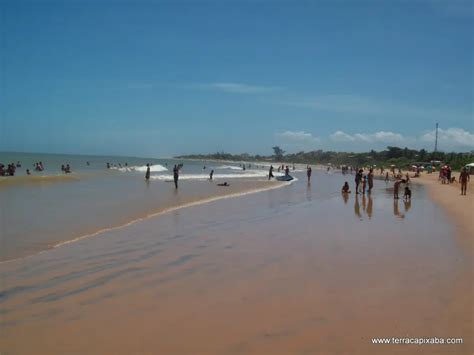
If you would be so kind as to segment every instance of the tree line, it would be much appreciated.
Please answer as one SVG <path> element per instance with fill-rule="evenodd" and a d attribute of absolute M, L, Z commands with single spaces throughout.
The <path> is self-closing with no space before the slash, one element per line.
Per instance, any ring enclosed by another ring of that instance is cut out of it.
<path fill-rule="evenodd" d="M 212 160 L 247 161 L 283 162 L 284 163 L 348 165 L 356 167 L 365 166 L 385 166 L 394 165 L 402 168 L 417 163 L 428 163 L 432 161 L 439 161 L 444 164 L 448 164 L 454 169 L 458 170 L 467 164 L 474 162 L 474 151 L 461 153 L 451 152 L 452 153 L 441 152 L 429 152 L 424 149 L 418 150 L 389 146 L 383 151 L 372 151 L 359 153 L 351 152 L 339 152 L 318 150 L 307 152 L 302 151 L 297 153 L 284 154 L 287 153 L 278 146 L 274 146 L 272 155 L 251 155 L 247 153 L 239 154 L 232 154 L 223 152 L 219 152 L 212 154 L 198 154 L 177 156 L 176 158 Z"/>

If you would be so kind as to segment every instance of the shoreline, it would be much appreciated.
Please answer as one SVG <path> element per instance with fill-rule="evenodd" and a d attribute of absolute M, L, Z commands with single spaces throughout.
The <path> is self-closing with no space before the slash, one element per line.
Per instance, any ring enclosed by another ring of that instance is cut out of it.
<path fill-rule="evenodd" d="M 202 205 L 221 200 L 240 197 L 261 192 L 269 191 L 275 189 L 281 188 L 289 185 L 299 179 L 294 179 L 293 181 L 287 182 L 272 181 L 265 184 L 269 186 L 247 188 L 239 187 L 236 191 L 208 197 L 195 200 L 187 201 L 180 205 L 167 207 L 152 212 L 145 215 L 115 226 L 101 228 L 95 231 L 81 235 L 77 237 L 59 242 L 52 245 L 45 249 L 39 250 L 27 255 L 22 255 L 4 260 L 0 260 L 0 265 L 11 263 L 16 261 L 23 260 L 45 253 L 66 245 L 97 236 L 104 233 L 122 229 L 143 221 L 173 212 L 190 207 Z"/>

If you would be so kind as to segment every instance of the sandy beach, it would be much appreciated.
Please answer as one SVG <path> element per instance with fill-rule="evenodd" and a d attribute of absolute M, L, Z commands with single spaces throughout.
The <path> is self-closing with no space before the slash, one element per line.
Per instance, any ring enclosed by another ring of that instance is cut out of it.
<path fill-rule="evenodd" d="M 466 250 L 474 254 L 473 246 L 474 226 L 473 220 L 474 202 L 474 180 L 473 175 L 468 183 L 467 192 L 466 196 L 460 196 L 460 183 L 447 184 L 443 185 L 438 179 L 438 174 L 434 173 L 432 174 L 422 174 L 419 179 L 413 179 L 413 181 L 425 185 L 430 193 L 430 197 L 450 215 L 451 219 L 457 230 L 456 234 Z M 457 171 L 454 175 L 458 178 L 459 174 Z"/>
<path fill-rule="evenodd" d="M 343 180 L 350 177 L 316 172 L 312 185 L 307 185 L 303 176 L 295 183 L 285 187 L 185 208 L 61 247 L 23 260 L 1 265 L 1 320 L 0 347 L 3 354 L 318 354 L 472 354 L 472 254 L 457 242 L 457 233 L 461 231 L 432 199 L 423 185 L 413 185 L 414 200 L 409 204 L 392 201 L 389 185 L 378 180 L 372 196 L 351 196 L 345 200 L 338 191 Z M 372 337 L 463 338 L 463 345 L 373 345 Z"/>

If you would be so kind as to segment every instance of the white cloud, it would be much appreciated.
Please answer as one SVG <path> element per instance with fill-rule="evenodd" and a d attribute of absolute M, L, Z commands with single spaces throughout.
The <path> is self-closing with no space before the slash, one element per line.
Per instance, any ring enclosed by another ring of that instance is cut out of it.
<path fill-rule="evenodd" d="M 439 129 L 438 134 L 438 146 L 441 151 L 445 148 L 452 149 L 458 147 L 470 148 L 470 149 L 474 148 L 474 134 L 461 128 L 449 128 L 445 129 Z M 433 130 L 432 131 L 422 134 L 420 138 L 422 142 L 430 143 L 434 144 L 436 132 L 437 131 Z"/>
<path fill-rule="evenodd" d="M 405 139 L 401 134 L 392 132 L 381 131 L 373 133 L 356 133 L 352 135 L 341 131 L 337 131 L 330 135 L 330 139 L 334 141 L 343 142 L 355 142 L 372 143 L 379 142 L 394 143 L 401 142 Z"/>
<path fill-rule="evenodd" d="M 311 133 L 308 133 L 304 131 L 284 131 L 286 132 L 278 133 L 277 135 L 278 137 L 291 141 L 318 141 L 318 138 L 313 136 Z"/>
<path fill-rule="evenodd" d="M 356 139 L 352 136 L 344 132 L 340 131 L 336 131 L 336 132 L 330 135 L 330 139 L 334 141 L 341 142 L 351 142 L 355 140 Z"/>
<path fill-rule="evenodd" d="M 394 145 L 402 147 L 409 147 L 415 149 L 419 149 L 424 148 L 430 150 L 434 149 L 435 135 L 435 130 L 412 136 L 405 136 L 399 133 L 387 131 L 381 131 L 373 133 L 356 133 L 352 134 L 341 131 L 337 131 L 332 134 L 324 141 L 334 147 L 334 143 L 338 145 L 338 148 L 349 149 L 353 148 L 362 149 L 382 149 L 389 145 Z M 446 129 L 439 129 L 438 142 L 438 149 L 444 151 L 465 151 L 474 149 L 474 134 L 462 128 L 451 127 Z"/>
<path fill-rule="evenodd" d="M 259 86 L 240 83 L 226 82 L 213 82 L 215 83 L 210 83 L 193 85 L 193 87 L 203 89 L 214 90 L 231 93 L 248 94 L 258 94 L 272 92 L 277 91 L 282 89 L 279 87 Z"/>

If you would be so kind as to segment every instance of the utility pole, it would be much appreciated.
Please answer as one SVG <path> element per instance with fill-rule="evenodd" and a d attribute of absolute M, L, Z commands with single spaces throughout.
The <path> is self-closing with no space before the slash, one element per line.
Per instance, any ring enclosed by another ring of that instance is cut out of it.
<path fill-rule="evenodd" d="M 436 127 L 435 140 L 434 152 L 436 153 L 437 152 L 438 138 L 438 123 L 436 123 Z"/>

